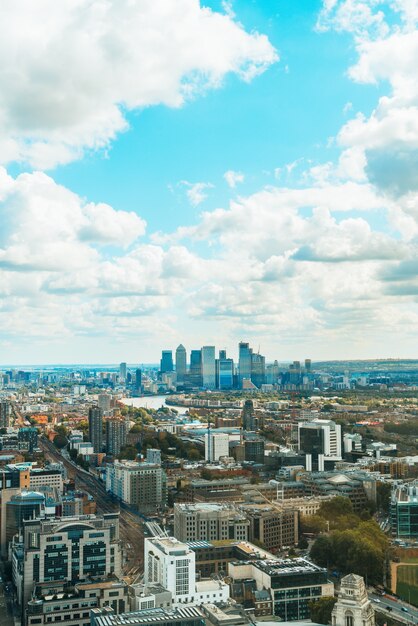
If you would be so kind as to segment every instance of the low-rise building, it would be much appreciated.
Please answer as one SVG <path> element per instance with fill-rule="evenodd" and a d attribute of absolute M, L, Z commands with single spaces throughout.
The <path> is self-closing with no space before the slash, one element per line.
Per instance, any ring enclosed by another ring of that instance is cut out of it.
<path fill-rule="evenodd" d="M 232 539 L 240 541 L 248 539 L 249 522 L 243 514 L 239 512 L 233 507 L 216 503 L 202 503 L 186 504 L 176 503 L 174 506 L 174 536 L 178 539 L 184 542 L 206 540 L 217 540 Z"/>

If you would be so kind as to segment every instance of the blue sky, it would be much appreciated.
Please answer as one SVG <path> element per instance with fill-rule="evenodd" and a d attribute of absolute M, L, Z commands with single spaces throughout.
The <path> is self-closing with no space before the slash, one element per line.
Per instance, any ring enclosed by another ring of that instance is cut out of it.
<path fill-rule="evenodd" d="M 156 0 L 152 7 L 144 0 L 117 0 L 105 9 L 98 1 L 58 4 L 45 0 L 36 12 L 26 0 L 6 1 L 0 12 L 0 59 L 0 163 L 0 208 L 3 227 L 0 236 L 0 344 L 4 362 L 156 361 L 161 349 L 184 343 L 188 349 L 211 342 L 235 352 L 238 340 L 248 338 L 271 359 L 415 357 L 418 287 L 417 276 L 418 206 L 416 167 L 418 163 L 418 88 L 415 68 L 418 62 L 418 12 L 408 0 L 299 0 L 208 2 Z"/>

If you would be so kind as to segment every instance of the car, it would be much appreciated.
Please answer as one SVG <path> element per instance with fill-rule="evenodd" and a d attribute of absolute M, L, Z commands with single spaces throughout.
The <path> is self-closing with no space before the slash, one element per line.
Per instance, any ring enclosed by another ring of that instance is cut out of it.
<path fill-rule="evenodd" d="M 404 612 L 408 612 L 408 609 L 405 607 L 401 607 L 401 610 Z"/>
<path fill-rule="evenodd" d="M 378 598 L 373 598 L 373 601 L 377 603 L 381 603 L 381 600 L 377 599 Z"/>
<path fill-rule="evenodd" d="M 387 605 L 385 606 L 386 610 L 391 611 L 393 610 L 391 606 Z"/>

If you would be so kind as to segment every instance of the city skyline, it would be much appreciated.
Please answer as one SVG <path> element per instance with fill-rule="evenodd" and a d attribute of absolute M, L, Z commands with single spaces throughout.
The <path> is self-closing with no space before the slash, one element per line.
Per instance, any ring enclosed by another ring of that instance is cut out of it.
<path fill-rule="evenodd" d="M 219 345 L 231 352 L 242 337 L 262 348 L 268 359 L 294 360 L 308 354 L 315 360 L 346 359 L 413 358 L 417 356 L 418 179 L 416 174 L 418 135 L 418 13 L 410 0 L 267 0 L 261 3 L 242 0 L 121 1 L 104 4 L 98 0 L 59 3 L 45 0 L 35 10 L 27 0 L 5 1 L 0 8 L 0 351 L 3 363 L 155 362 L 161 345 Z"/>

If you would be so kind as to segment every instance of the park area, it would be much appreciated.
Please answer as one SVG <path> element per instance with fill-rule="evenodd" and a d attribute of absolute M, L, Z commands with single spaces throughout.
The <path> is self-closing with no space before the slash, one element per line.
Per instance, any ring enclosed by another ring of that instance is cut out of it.
<path fill-rule="evenodd" d="M 392 575 L 392 588 L 400 598 L 418 607 L 418 554 L 407 555 L 405 550 L 399 563 L 391 563 Z M 418 551 L 414 550 L 415 554 Z"/>

